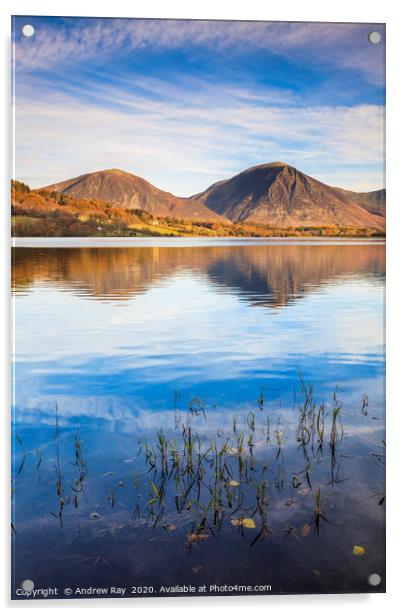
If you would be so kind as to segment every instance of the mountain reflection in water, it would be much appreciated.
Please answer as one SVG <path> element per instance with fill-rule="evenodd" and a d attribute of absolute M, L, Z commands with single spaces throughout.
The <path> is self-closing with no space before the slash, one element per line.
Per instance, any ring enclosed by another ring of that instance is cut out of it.
<path fill-rule="evenodd" d="M 17 293 L 29 291 L 32 285 L 49 283 L 56 287 L 78 294 L 100 299 L 124 300 L 146 291 L 160 280 L 178 273 L 188 271 L 207 278 L 209 282 L 237 293 L 244 300 L 254 304 L 280 307 L 320 286 L 348 275 L 380 277 L 385 275 L 385 252 L 382 243 L 334 245 L 302 245 L 213 246 L 113 248 L 14 248 L 13 286 Z"/>

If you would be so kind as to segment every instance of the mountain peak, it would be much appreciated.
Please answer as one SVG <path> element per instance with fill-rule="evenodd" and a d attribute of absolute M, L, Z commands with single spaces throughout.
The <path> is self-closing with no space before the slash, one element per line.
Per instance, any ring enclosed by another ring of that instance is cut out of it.
<path fill-rule="evenodd" d="M 329 186 L 305 174 L 289 164 L 279 161 L 251 167 L 231 178 L 213 185 L 195 197 L 211 209 L 227 217 L 235 223 L 244 222 L 267 224 L 279 227 L 296 227 L 300 226 L 319 227 L 351 226 L 383 229 L 385 225 L 385 217 L 376 214 L 382 210 L 376 203 L 371 206 L 371 211 L 367 206 L 368 198 L 358 194 Z M 383 199 L 380 194 L 377 200 Z M 373 196 L 370 200 L 375 201 Z"/>
<path fill-rule="evenodd" d="M 248 168 L 243 172 L 241 173 L 247 173 L 259 170 L 272 169 L 279 168 L 292 168 L 290 165 L 284 162 L 280 161 L 275 161 L 268 163 L 264 163 L 257 165 L 252 166 Z"/>
<path fill-rule="evenodd" d="M 172 217 L 180 219 L 199 221 L 217 221 L 230 222 L 224 217 L 211 210 L 200 202 L 179 197 L 157 188 L 143 178 L 116 168 L 112 168 L 89 173 L 45 187 L 46 190 L 61 192 L 77 199 L 99 199 L 112 205 L 128 209 L 141 209 L 156 217 Z"/>
<path fill-rule="evenodd" d="M 290 167 L 291 165 L 282 161 L 274 161 L 270 163 L 267 163 L 266 166 L 268 167 Z"/>
<path fill-rule="evenodd" d="M 138 177 L 133 174 L 129 172 L 127 172 L 117 168 L 112 168 L 108 169 L 104 169 L 93 172 L 93 174 L 88 174 L 86 175 L 91 175 L 95 174 L 99 175 L 122 176 L 129 176 Z"/>

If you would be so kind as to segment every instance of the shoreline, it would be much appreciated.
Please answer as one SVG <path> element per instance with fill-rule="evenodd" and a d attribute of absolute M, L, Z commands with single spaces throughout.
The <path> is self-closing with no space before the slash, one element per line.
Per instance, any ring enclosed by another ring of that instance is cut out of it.
<path fill-rule="evenodd" d="M 281 245 L 296 244 L 312 245 L 357 244 L 361 245 L 368 244 L 376 244 L 385 245 L 386 237 L 324 237 L 310 236 L 296 237 L 292 236 L 282 237 L 229 237 L 225 236 L 207 237 L 194 236 L 168 237 L 126 237 L 11 237 L 11 247 L 18 248 L 41 247 L 83 247 L 110 247 L 163 246 L 170 247 L 232 245 Z"/>

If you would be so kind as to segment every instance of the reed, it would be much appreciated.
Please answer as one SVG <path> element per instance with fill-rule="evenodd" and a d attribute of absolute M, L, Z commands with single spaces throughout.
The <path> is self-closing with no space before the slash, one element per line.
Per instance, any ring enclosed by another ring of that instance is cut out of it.
<path fill-rule="evenodd" d="M 188 549 L 211 537 L 225 525 L 237 526 L 240 534 L 248 535 L 252 545 L 267 538 L 273 531 L 271 508 L 281 502 L 291 517 L 288 524 L 283 522 L 285 536 L 294 538 L 298 541 L 304 537 L 295 522 L 296 503 L 314 501 L 313 517 L 309 524 L 318 536 L 323 521 L 328 522 L 324 508 L 324 493 L 336 495 L 333 486 L 347 480 L 341 476 L 338 460 L 343 436 L 342 405 L 335 390 L 330 404 L 316 402 L 312 386 L 301 381 L 299 397 L 294 401 L 296 422 L 289 421 L 282 415 L 264 413 L 264 393 L 261 389 L 259 411 L 230 416 L 218 430 L 208 429 L 207 405 L 201 398 L 192 398 L 179 424 L 178 406 L 179 394 L 174 395 L 175 414 L 172 427 L 158 430 L 147 438 L 139 438 L 134 443 L 137 453 L 136 470 L 132 475 L 129 510 L 136 527 L 146 523 L 150 528 L 159 525 L 170 530 L 185 524 Z M 54 467 L 58 512 L 51 514 L 58 518 L 61 526 L 72 496 L 72 510 L 85 505 L 86 494 L 84 490 L 90 479 L 84 444 L 78 429 L 74 436 L 72 465 L 74 476 L 72 483 L 66 466 L 61 457 L 59 414 L 56 406 L 55 448 L 57 452 Z M 102 507 L 121 511 L 115 489 L 106 489 Z M 371 457 L 381 466 L 385 458 L 382 451 L 374 451 Z M 36 449 L 36 469 L 43 468 L 42 454 Z M 289 454 L 293 463 L 296 459 L 295 471 L 289 471 Z M 369 404 L 364 394 L 362 401 L 362 414 Z M 15 473 L 17 479 L 23 470 L 18 468 Z M 382 505 L 383 494 L 377 493 Z M 20 466 L 27 463 L 23 456 Z"/>

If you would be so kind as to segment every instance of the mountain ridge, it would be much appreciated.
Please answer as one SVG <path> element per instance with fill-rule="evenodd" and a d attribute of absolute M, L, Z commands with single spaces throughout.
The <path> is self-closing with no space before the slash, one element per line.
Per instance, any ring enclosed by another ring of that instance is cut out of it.
<path fill-rule="evenodd" d="M 359 193 L 328 185 L 281 161 L 275 161 L 250 167 L 230 178 L 218 181 L 205 190 L 190 197 L 180 197 L 160 189 L 141 177 L 115 168 L 88 173 L 44 187 L 44 190 L 60 192 L 78 199 L 101 199 L 109 203 L 129 210 L 140 209 L 155 216 L 201 221 L 263 224 L 286 228 L 304 226 L 309 227 L 338 226 L 366 227 L 381 230 L 385 229 L 385 189 L 363 193 Z"/>
<path fill-rule="evenodd" d="M 279 161 L 252 166 L 230 178 L 213 184 L 203 192 L 193 195 L 191 199 L 200 201 L 216 212 L 226 216 L 235 223 L 248 222 L 270 224 L 287 227 L 302 225 L 311 226 L 334 225 L 366 226 L 381 229 L 385 228 L 385 188 L 371 193 L 357 193 L 328 185 L 305 174 L 289 164 Z"/>

